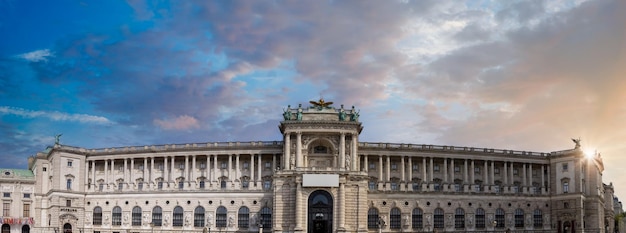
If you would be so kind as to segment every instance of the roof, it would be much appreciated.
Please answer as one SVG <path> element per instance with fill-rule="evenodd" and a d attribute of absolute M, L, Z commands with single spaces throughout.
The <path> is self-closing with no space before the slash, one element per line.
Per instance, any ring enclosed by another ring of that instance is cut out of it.
<path fill-rule="evenodd" d="M 0 178 L 33 178 L 35 177 L 34 173 L 30 170 L 26 169 L 8 169 L 0 168 Z"/>

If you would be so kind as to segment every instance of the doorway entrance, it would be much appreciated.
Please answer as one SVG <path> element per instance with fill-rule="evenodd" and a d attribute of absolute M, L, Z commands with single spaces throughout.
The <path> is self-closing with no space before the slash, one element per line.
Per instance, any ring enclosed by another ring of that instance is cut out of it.
<path fill-rule="evenodd" d="M 333 200 L 331 195 L 326 191 L 322 190 L 319 190 L 312 192 L 308 199 L 308 232 L 317 233 L 331 233 L 333 229 L 332 225 L 333 213 Z"/>
<path fill-rule="evenodd" d="M 63 233 L 72 233 L 72 225 L 68 223 L 65 223 L 63 226 Z"/>

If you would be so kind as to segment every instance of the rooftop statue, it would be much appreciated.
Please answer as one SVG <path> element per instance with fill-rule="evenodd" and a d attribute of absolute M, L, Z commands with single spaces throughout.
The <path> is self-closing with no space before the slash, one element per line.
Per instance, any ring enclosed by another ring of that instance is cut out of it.
<path fill-rule="evenodd" d="M 62 136 L 62 134 L 58 134 L 56 135 L 55 136 L 55 146 L 57 143 L 58 145 L 60 141 L 60 137 Z"/>
<path fill-rule="evenodd" d="M 358 121 L 359 116 L 359 112 L 361 111 L 355 111 L 354 106 L 352 106 L 352 111 L 351 111 L 352 113 L 350 117 L 350 121 Z"/>
<path fill-rule="evenodd" d="M 325 102 L 323 98 L 319 98 L 321 99 L 318 101 L 309 101 L 312 105 L 320 110 L 323 108 L 328 108 L 334 103 L 332 102 Z"/>
<path fill-rule="evenodd" d="M 287 110 L 284 110 L 283 116 L 284 118 L 284 120 L 291 120 L 291 111 L 290 106 L 289 104 Z"/>
<path fill-rule="evenodd" d="M 580 138 L 576 139 L 572 138 L 572 140 L 575 144 L 575 149 L 580 148 L 581 144 L 580 143 L 581 139 Z"/>
<path fill-rule="evenodd" d="M 340 108 L 339 117 L 339 121 L 344 121 L 346 118 L 346 113 L 343 108 L 343 105 L 341 109 Z"/>

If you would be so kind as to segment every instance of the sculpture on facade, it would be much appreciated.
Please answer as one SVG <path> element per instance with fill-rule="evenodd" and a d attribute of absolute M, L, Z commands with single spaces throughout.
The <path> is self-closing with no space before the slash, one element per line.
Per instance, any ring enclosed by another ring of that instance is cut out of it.
<path fill-rule="evenodd" d="M 332 102 L 325 102 L 323 98 L 319 98 L 321 99 L 318 101 L 309 101 L 309 103 L 310 103 L 319 110 L 323 109 L 324 108 L 330 108 L 328 107 L 334 103 Z"/>
<path fill-rule="evenodd" d="M 359 112 L 361 111 L 355 111 L 354 106 L 352 106 L 352 115 L 351 113 L 350 121 L 358 121 L 359 116 Z"/>
<path fill-rule="evenodd" d="M 339 116 L 339 121 L 344 121 L 346 118 L 346 112 L 342 109 L 344 108 L 340 109 Z"/>
<path fill-rule="evenodd" d="M 300 104 L 299 107 L 297 111 L 296 117 L 298 121 L 302 121 L 302 109 Z"/>
<path fill-rule="evenodd" d="M 290 106 L 289 104 L 287 110 L 284 110 L 283 116 L 284 118 L 284 120 L 291 120 L 291 111 Z"/>
<path fill-rule="evenodd" d="M 55 145 L 59 144 L 60 142 L 60 138 L 62 135 L 63 134 L 59 134 L 55 135 Z"/>
<path fill-rule="evenodd" d="M 575 143 L 575 149 L 580 148 L 581 144 L 580 145 L 581 140 L 580 138 L 576 139 L 574 138 L 570 139 Z"/>

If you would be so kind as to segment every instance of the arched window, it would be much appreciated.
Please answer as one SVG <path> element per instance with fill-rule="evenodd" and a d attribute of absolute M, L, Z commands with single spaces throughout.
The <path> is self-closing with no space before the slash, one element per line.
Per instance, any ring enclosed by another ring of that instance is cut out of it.
<path fill-rule="evenodd" d="M 94 208 L 93 213 L 92 220 L 92 224 L 97 226 L 102 225 L 102 208 L 98 206 Z"/>
<path fill-rule="evenodd" d="M 390 229 L 400 229 L 401 227 L 401 212 L 399 208 L 392 208 L 390 212 Z"/>
<path fill-rule="evenodd" d="M 377 229 L 379 228 L 378 224 L 379 218 L 378 210 L 375 208 L 370 208 L 368 211 L 368 229 Z"/>
<path fill-rule="evenodd" d="M 194 213 L 194 227 L 203 227 L 205 226 L 205 222 L 204 218 L 205 214 L 205 209 L 201 206 L 199 206 L 195 208 Z"/>
<path fill-rule="evenodd" d="M 135 226 L 141 226 L 141 221 L 142 211 L 140 207 L 136 206 L 132 209 L 132 225 Z"/>
<path fill-rule="evenodd" d="M 162 210 L 160 206 L 155 206 L 152 211 L 152 222 L 154 226 L 162 226 Z"/>
<path fill-rule="evenodd" d="M 478 208 L 477 210 L 476 208 L 475 219 L 475 227 L 478 229 L 484 229 L 486 225 L 485 220 L 485 213 L 484 209 L 480 208 Z"/>
<path fill-rule="evenodd" d="M 505 224 L 505 213 L 503 209 L 499 208 L 497 208 L 495 214 L 495 221 L 497 222 L 496 224 L 496 228 L 504 228 Z"/>
<path fill-rule="evenodd" d="M 28 225 L 23 225 L 21 231 L 22 229 L 21 233 L 30 233 L 30 226 Z"/>
<path fill-rule="evenodd" d="M 463 209 L 461 208 L 457 208 L 455 211 L 455 228 L 457 229 L 461 229 L 465 228 L 465 213 Z"/>
<path fill-rule="evenodd" d="M 533 227 L 538 229 L 542 228 L 543 224 L 543 218 L 542 211 L 539 209 L 535 209 L 533 215 Z"/>
<path fill-rule="evenodd" d="M 216 211 L 215 226 L 218 227 L 226 227 L 227 225 L 227 210 L 225 207 L 221 206 L 219 207 L 218 207 Z"/>
<path fill-rule="evenodd" d="M 422 209 L 418 208 L 414 208 L 412 212 L 412 228 L 415 229 L 422 229 L 423 227 L 423 213 Z"/>
<path fill-rule="evenodd" d="M 261 220 L 262 227 L 265 229 L 271 229 L 272 227 L 272 212 L 270 208 L 268 207 L 263 207 L 260 212 Z"/>
<path fill-rule="evenodd" d="M 227 188 L 226 181 L 224 180 L 222 180 L 221 179 L 220 184 L 221 189 L 226 189 Z"/>
<path fill-rule="evenodd" d="M 245 206 L 244 206 L 240 208 L 238 212 L 238 227 L 241 228 L 248 228 L 249 226 L 249 208 L 248 208 Z"/>
<path fill-rule="evenodd" d="M 172 226 L 183 226 L 183 215 L 184 211 L 182 207 L 178 206 L 176 206 L 173 211 L 172 222 Z"/>
<path fill-rule="evenodd" d="M 121 225 L 121 221 L 122 211 L 120 207 L 119 206 L 115 206 L 112 211 L 112 225 L 117 226 Z"/>
<path fill-rule="evenodd" d="M 518 228 L 523 228 L 524 226 L 524 211 L 521 209 L 519 208 L 515 210 L 515 227 Z"/>
<path fill-rule="evenodd" d="M 63 226 L 63 233 L 72 233 L 72 225 L 69 223 L 65 223 Z"/>
<path fill-rule="evenodd" d="M 8 224 L 2 224 L 1 231 L 1 233 L 10 233 L 10 225 Z"/>
<path fill-rule="evenodd" d="M 434 228 L 437 229 L 443 229 L 444 227 L 444 213 L 443 209 L 439 208 L 436 208 L 434 211 Z"/>

